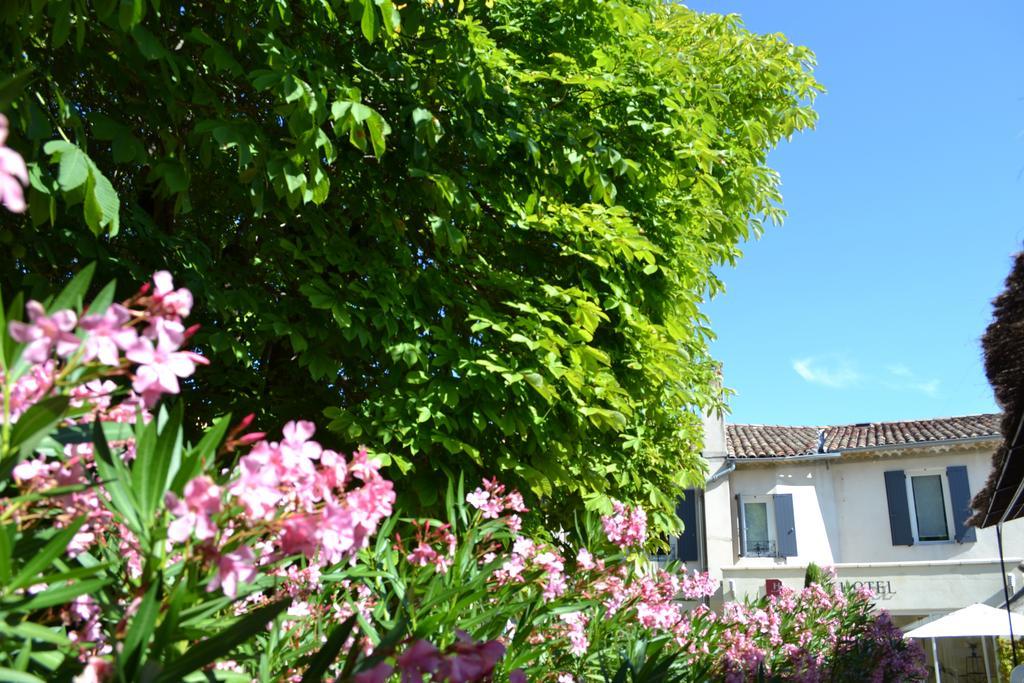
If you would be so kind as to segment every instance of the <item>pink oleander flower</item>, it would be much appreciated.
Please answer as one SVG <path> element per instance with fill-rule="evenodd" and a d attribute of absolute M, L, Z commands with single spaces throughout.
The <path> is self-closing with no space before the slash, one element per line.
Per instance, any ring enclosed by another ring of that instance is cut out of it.
<path fill-rule="evenodd" d="M 9 130 L 9 122 L 6 116 L 0 113 L 0 201 L 10 212 L 23 213 L 27 207 L 22 186 L 27 186 L 29 182 L 28 172 L 24 159 L 20 154 L 5 145 Z"/>
<path fill-rule="evenodd" d="M 585 654 L 589 647 L 589 641 L 586 630 L 589 619 L 585 613 L 579 611 L 560 614 L 559 618 L 566 626 L 565 634 L 570 643 L 569 650 L 571 654 L 578 656 Z"/>
<path fill-rule="evenodd" d="M 527 683 L 527 678 L 524 671 L 518 668 L 513 670 L 509 674 L 509 683 Z"/>
<path fill-rule="evenodd" d="M 466 496 L 467 503 L 480 510 L 484 519 L 497 519 L 506 510 L 518 513 L 527 511 L 522 495 L 517 491 L 512 491 L 505 495 L 506 487 L 495 479 L 488 480 L 484 479 L 481 486 Z M 513 521 L 510 526 L 516 525 L 517 522 Z"/>
<path fill-rule="evenodd" d="M 577 566 L 583 570 L 591 570 L 595 568 L 595 565 L 592 554 L 585 548 L 581 548 L 577 554 Z"/>
<path fill-rule="evenodd" d="M 394 667 L 384 662 L 380 662 L 375 666 L 365 671 L 356 674 L 353 678 L 354 683 L 385 683 L 388 679 L 394 670 Z"/>
<path fill-rule="evenodd" d="M 131 313 L 121 304 L 113 304 L 102 314 L 84 315 L 80 322 L 80 328 L 86 331 L 84 361 L 96 359 L 105 365 L 117 367 L 120 363 L 120 352 L 127 350 L 135 345 L 138 335 L 135 329 L 125 326 L 131 319 Z"/>
<path fill-rule="evenodd" d="M 176 394 L 180 392 L 178 379 L 190 377 L 195 371 L 196 364 L 208 364 L 209 360 L 196 353 L 188 351 L 178 351 L 163 344 L 154 347 L 152 341 L 141 336 L 126 353 L 126 357 L 138 365 L 132 387 L 143 399 L 147 407 L 152 407 L 163 394 Z"/>
<path fill-rule="evenodd" d="M 254 555 L 250 547 L 240 546 L 236 551 L 220 555 L 217 559 L 217 572 L 206 587 L 209 592 L 221 587 L 224 594 L 233 598 L 237 596 L 238 585 L 249 581 L 257 574 L 254 564 Z"/>
<path fill-rule="evenodd" d="M 437 647 L 425 640 L 420 639 L 411 644 L 405 651 L 396 658 L 396 663 L 402 674 L 402 683 L 421 683 L 423 675 L 432 674 L 437 671 L 441 663 L 442 657 Z"/>
<path fill-rule="evenodd" d="M 159 305 L 159 311 L 161 315 L 176 318 L 185 318 L 189 316 L 193 303 L 193 297 L 190 291 L 186 288 L 175 289 L 172 276 L 168 271 L 157 271 L 152 278 L 154 285 L 153 302 Z"/>
<path fill-rule="evenodd" d="M 168 527 L 167 534 L 168 539 L 174 542 L 183 543 L 189 539 L 193 533 L 197 539 L 201 541 L 213 538 L 217 532 L 217 527 L 210 516 L 221 511 L 221 490 L 208 476 L 200 476 L 189 481 L 184 488 L 184 499 L 179 499 L 173 492 L 168 492 L 165 497 L 165 502 L 168 509 L 176 518 Z"/>
<path fill-rule="evenodd" d="M 47 316 L 41 303 L 32 299 L 25 305 L 29 318 L 29 323 L 11 321 L 8 326 L 10 336 L 16 341 L 27 344 L 23 356 L 26 360 L 36 363 L 44 363 L 50 356 L 51 351 L 55 346 L 58 357 L 67 357 L 73 354 L 82 341 L 72 333 L 77 323 L 76 314 L 70 310 L 61 310 Z"/>
<path fill-rule="evenodd" d="M 35 364 L 10 385 L 10 403 L 8 410 L 12 423 L 16 421 L 26 410 L 43 398 L 52 390 L 56 365 L 53 360 L 49 360 L 44 363 Z M 3 398 L 0 394 L 0 420 L 3 420 Z M 6 378 L 2 370 L 0 370 L 0 384 L 6 382 Z"/>
<path fill-rule="evenodd" d="M 449 649 L 448 654 L 439 664 L 436 673 L 436 678 L 451 683 L 467 683 L 480 682 L 489 680 L 497 662 L 504 654 L 506 649 L 503 644 L 495 640 L 476 643 L 464 631 L 457 631 L 457 642 Z"/>
<path fill-rule="evenodd" d="M 65 626 L 69 628 L 68 638 L 75 643 L 96 645 L 104 643 L 105 639 L 99 620 L 102 610 L 98 603 L 88 593 L 77 597 L 68 605 L 61 609 L 61 617 Z"/>
<path fill-rule="evenodd" d="M 72 679 L 72 683 L 102 683 L 113 678 L 116 670 L 113 664 L 101 658 L 93 656 L 89 658 L 83 671 Z"/>
<path fill-rule="evenodd" d="M 628 548 L 642 545 L 646 538 L 646 531 L 647 519 L 646 512 L 640 507 L 630 508 L 617 501 L 613 501 L 614 514 L 601 517 L 605 533 L 610 541 L 621 548 Z"/>

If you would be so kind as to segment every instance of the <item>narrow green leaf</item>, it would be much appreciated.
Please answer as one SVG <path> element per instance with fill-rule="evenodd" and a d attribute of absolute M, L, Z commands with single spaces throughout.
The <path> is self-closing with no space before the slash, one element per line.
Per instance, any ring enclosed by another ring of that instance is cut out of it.
<path fill-rule="evenodd" d="M 99 476 L 104 482 L 104 487 L 110 497 L 110 507 L 123 516 L 126 523 L 137 535 L 144 534 L 138 511 L 139 507 L 129 483 L 131 479 L 130 474 L 120 457 L 113 457 L 103 430 L 103 424 L 97 420 L 93 426 L 94 462 Z"/>
<path fill-rule="evenodd" d="M 218 634 L 193 646 L 182 656 L 165 668 L 156 683 L 167 683 L 178 681 L 186 675 L 211 663 L 217 659 L 225 657 L 236 647 L 250 639 L 255 635 L 264 631 L 267 624 L 291 605 L 291 598 L 286 598 L 250 612 Z"/>
<path fill-rule="evenodd" d="M 31 454 L 42 439 L 55 431 L 58 425 L 64 418 L 71 399 L 66 396 L 54 396 L 42 400 L 34 405 L 20 417 L 11 430 L 10 449 L 14 453 L 17 461 Z M 9 476 L 10 471 L 0 471 L 0 476 L 4 477 Z"/>
<path fill-rule="evenodd" d="M 84 594 L 93 594 L 112 582 L 111 578 L 90 579 L 70 584 L 56 586 L 35 595 L 26 602 L 18 604 L 18 610 L 27 612 L 65 604 L 77 597 Z"/>
<path fill-rule="evenodd" d="M 121 661 L 132 662 L 136 650 L 140 648 L 144 651 L 146 645 L 149 641 L 154 629 L 160 606 L 160 597 L 163 585 L 162 581 L 157 580 L 150 586 L 133 618 L 123 641 L 123 648 L 120 654 Z"/>
<path fill-rule="evenodd" d="M 57 627 L 58 630 L 28 621 L 13 625 L 8 625 L 4 622 L 0 622 L 0 632 L 11 636 L 59 645 L 70 645 L 72 641 L 62 632 L 62 627 Z"/>
<path fill-rule="evenodd" d="M 87 307 L 88 314 L 95 315 L 101 315 L 109 308 L 113 301 L 116 290 L 116 280 L 111 280 L 97 295 Z"/>
<path fill-rule="evenodd" d="M 8 585 L 8 590 L 12 591 L 34 583 L 38 574 L 45 569 L 59 556 L 63 554 L 71 540 L 85 521 L 85 517 L 79 517 L 67 527 L 56 533 L 39 552 L 29 559 Z"/>
<path fill-rule="evenodd" d="M 169 485 L 180 465 L 183 434 L 181 427 L 183 416 L 183 404 L 179 401 L 175 405 L 155 438 L 147 438 L 138 442 L 136 448 L 136 456 L 132 471 L 132 481 L 139 505 L 141 519 L 150 519 L 158 508 Z M 154 422 L 148 426 L 155 431 L 157 426 Z M 145 434 L 149 435 L 148 427 Z"/>
<path fill-rule="evenodd" d="M 4 667 L 0 667 L 0 680 L 10 683 L 45 683 L 44 679 L 38 677 L 32 674 Z"/>
<path fill-rule="evenodd" d="M 214 420 L 213 425 L 207 429 L 197 445 L 190 449 L 183 455 L 181 466 L 171 482 L 170 489 L 176 493 L 181 494 L 186 483 L 199 474 L 205 464 L 212 461 L 230 425 L 231 417 L 230 413 Z"/>
<path fill-rule="evenodd" d="M 13 542 L 12 536 L 15 531 L 15 526 L 12 524 L 0 526 L 0 586 L 7 585 L 11 577 Z"/>
<path fill-rule="evenodd" d="M 309 683 L 322 680 L 331 664 L 335 661 L 341 649 L 347 641 L 356 622 L 356 618 L 354 614 L 333 629 L 327 640 L 317 653 L 311 659 L 309 665 L 301 679 L 302 683 Z"/>
<path fill-rule="evenodd" d="M 79 271 L 57 296 L 53 300 L 48 307 L 48 313 L 63 309 L 71 308 L 81 312 L 84 296 L 91 283 L 96 267 L 96 263 L 92 262 Z"/>

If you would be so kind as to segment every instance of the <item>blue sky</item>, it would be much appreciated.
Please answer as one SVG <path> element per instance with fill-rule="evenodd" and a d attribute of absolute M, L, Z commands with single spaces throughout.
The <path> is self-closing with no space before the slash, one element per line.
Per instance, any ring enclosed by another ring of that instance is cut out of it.
<path fill-rule="evenodd" d="M 778 32 L 816 52 L 818 78 L 829 91 L 817 100 L 818 127 L 773 151 L 769 163 L 782 174 L 787 223 L 746 246 L 739 266 L 720 271 L 728 291 L 705 307 L 718 337 L 712 352 L 724 362 L 725 384 L 735 390 L 729 422 L 812 425 L 937 417 L 996 410 L 982 367 L 979 341 L 991 316 L 991 305 L 1024 238 L 1024 2 L 997 0 L 974 3 L 925 1 L 835 3 L 819 0 L 704 0 L 685 4 L 697 10 L 741 14 L 748 29 L 762 33 Z"/>

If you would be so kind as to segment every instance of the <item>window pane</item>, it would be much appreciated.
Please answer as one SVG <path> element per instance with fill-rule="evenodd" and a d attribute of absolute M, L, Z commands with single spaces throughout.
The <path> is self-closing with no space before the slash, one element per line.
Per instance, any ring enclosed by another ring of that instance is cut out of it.
<path fill-rule="evenodd" d="M 748 546 L 753 546 L 759 544 L 766 546 L 769 540 L 768 532 L 767 503 L 744 503 L 745 534 Z"/>
<path fill-rule="evenodd" d="M 918 531 L 919 540 L 948 540 L 948 534 L 945 505 L 944 501 L 941 475 L 913 476 L 912 481 Z"/>

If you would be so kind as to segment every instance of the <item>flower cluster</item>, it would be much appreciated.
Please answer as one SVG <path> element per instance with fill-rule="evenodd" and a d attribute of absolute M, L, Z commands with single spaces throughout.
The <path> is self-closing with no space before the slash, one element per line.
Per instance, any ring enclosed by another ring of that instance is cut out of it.
<path fill-rule="evenodd" d="M 350 559 L 365 546 L 381 521 L 391 513 L 395 497 L 392 483 L 380 476 L 379 465 L 370 459 L 364 449 L 356 452 L 350 461 L 314 441 L 315 426 L 309 421 L 293 421 L 285 425 L 281 442 L 257 441 L 238 464 L 240 475 L 223 488 L 204 475 L 187 482 L 183 500 L 168 492 L 165 505 L 175 518 L 168 528 L 168 539 L 181 544 L 193 538 L 205 544 L 203 549 L 214 559 L 218 571 L 207 588 L 221 588 L 228 596 L 235 596 L 238 584 L 252 579 L 258 559 L 265 562 L 299 554 L 312 566 L 332 565 Z M 251 535 L 257 531 L 264 539 L 259 551 L 266 557 L 257 558 L 249 546 L 236 546 L 236 538 Z M 230 515 L 220 523 L 213 518 L 223 511 L 241 509 L 242 516 Z M 220 534 L 219 544 L 213 541 Z"/>
<path fill-rule="evenodd" d="M 613 514 L 601 517 L 606 535 L 611 542 L 622 548 L 640 547 L 646 539 L 647 516 L 645 511 L 638 507 L 630 508 L 619 502 L 613 501 Z"/>
<path fill-rule="evenodd" d="M 451 531 L 451 526 L 447 524 L 434 524 L 426 520 L 425 522 L 412 522 L 415 529 L 416 546 L 406 555 L 406 559 L 411 565 L 422 566 L 432 565 L 438 573 L 444 574 L 451 567 L 457 544 L 455 535 Z M 401 548 L 401 539 L 399 535 L 398 544 Z"/>
<path fill-rule="evenodd" d="M 429 675 L 433 681 L 447 681 L 451 683 L 468 683 L 491 680 L 497 662 L 505 654 L 506 646 L 497 640 L 476 642 L 464 631 L 458 630 L 456 643 L 442 651 L 427 640 L 419 639 L 413 642 L 395 658 L 394 665 L 382 661 L 371 669 L 354 676 L 355 683 L 385 683 L 396 669 L 401 673 L 402 681 L 421 681 L 424 675 Z M 510 683 L 525 683 L 525 677 L 520 670 L 510 673 Z"/>
<path fill-rule="evenodd" d="M 513 531 L 519 531 L 521 527 L 521 519 L 518 513 L 523 513 L 529 511 L 520 492 L 514 490 L 506 493 L 506 486 L 495 479 L 488 480 L 484 479 L 482 485 L 466 496 L 467 503 L 480 510 L 484 519 L 498 519 L 507 511 L 511 513 L 505 518 L 506 522 Z"/>
<path fill-rule="evenodd" d="M 72 309 L 62 309 L 47 313 L 40 302 L 32 300 L 25 305 L 29 322 L 10 321 L 8 331 L 12 339 L 25 345 L 21 358 L 32 363 L 26 373 L 11 379 L 16 390 L 12 394 L 11 405 L 4 409 L 14 418 L 22 412 L 26 401 L 33 401 L 58 389 L 53 383 L 57 377 L 67 376 L 69 367 L 92 363 L 131 373 L 134 396 L 147 406 L 152 407 L 162 395 L 180 393 L 179 379 L 190 378 L 198 364 L 208 364 L 207 359 L 192 351 L 181 348 L 196 329 L 185 330 L 182 320 L 190 313 L 193 298 L 187 288 L 175 289 L 169 272 L 161 271 L 153 275 L 153 286 L 147 283 L 136 296 L 123 303 L 110 305 L 105 311 L 84 315 L 80 321 Z M 57 361 L 65 367 L 56 367 Z"/>

